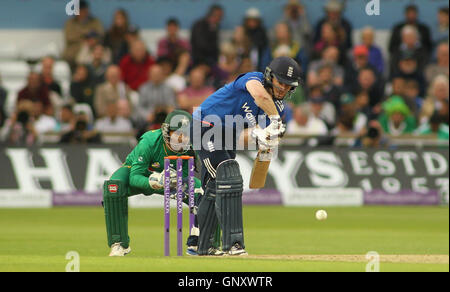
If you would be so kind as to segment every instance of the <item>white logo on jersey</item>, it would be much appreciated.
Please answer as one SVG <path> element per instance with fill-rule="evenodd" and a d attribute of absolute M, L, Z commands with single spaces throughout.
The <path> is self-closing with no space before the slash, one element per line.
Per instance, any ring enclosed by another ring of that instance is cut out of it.
<path fill-rule="evenodd" d="M 292 77 L 293 75 L 293 69 L 294 71 L 293 67 L 289 67 L 288 70 L 287 75 L 288 77 Z"/>
<path fill-rule="evenodd" d="M 279 100 L 275 101 L 275 103 L 277 106 L 280 112 L 282 112 L 284 109 L 284 105 L 283 101 Z"/>
<path fill-rule="evenodd" d="M 250 123 L 251 123 L 253 127 L 254 126 L 256 125 L 256 120 L 252 113 L 252 111 L 248 105 L 247 106 L 247 101 L 242 107 L 246 113 L 246 116 L 245 116 Z"/>

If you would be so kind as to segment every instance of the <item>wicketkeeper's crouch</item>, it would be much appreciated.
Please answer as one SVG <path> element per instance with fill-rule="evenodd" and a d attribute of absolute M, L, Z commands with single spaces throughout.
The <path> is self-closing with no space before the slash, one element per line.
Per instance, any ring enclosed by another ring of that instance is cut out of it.
<path fill-rule="evenodd" d="M 164 177 L 164 157 L 169 156 L 191 155 L 196 159 L 195 152 L 191 150 L 189 136 L 182 134 L 182 127 L 188 129 L 191 121 L 191 115 L 184 111 L 176 110 L 169 114 L 160 129 L 147 132 L 141 137 L 139 143 L 127 157 L 125 163 L 104 184 L 103 195 L 108 245 L 111 249 L 110 256 L 123 256 L 130 252 L 130 238 L 128 232 L 128 197 L 139 194 L 143 194 L 147 196 L 164 193 L 163 183 Z M 171 178 L 172 188 L 175 195 L 176 181 L 176 161 L 171 161 Z M 188 246 L 197 246 L 198 234 L 198 229 L 192 231 L 187 243 Z M 200 180 L 195 177 L 195 201 L 197 202 L 199 196 L 203 193 Z M 183 161 L 183 177 L 187 183 L 188 172 L 187 161 Z M 188 205 L 187 190 L 184 201 Z"/>

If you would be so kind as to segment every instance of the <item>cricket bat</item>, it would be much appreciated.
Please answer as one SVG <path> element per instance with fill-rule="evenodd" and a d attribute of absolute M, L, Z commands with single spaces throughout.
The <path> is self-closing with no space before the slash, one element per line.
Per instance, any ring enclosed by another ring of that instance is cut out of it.
<path fill-rule="evenodd" d="M 264 188 L 266 179 L 272 156 L 272 153 L 269 151 L 260 151 L 262 150 L 258 151 L 257 157 L 255 158 L 253 167 L 250 179 L 249 186 L 250 189 L 255 189 Z"/>

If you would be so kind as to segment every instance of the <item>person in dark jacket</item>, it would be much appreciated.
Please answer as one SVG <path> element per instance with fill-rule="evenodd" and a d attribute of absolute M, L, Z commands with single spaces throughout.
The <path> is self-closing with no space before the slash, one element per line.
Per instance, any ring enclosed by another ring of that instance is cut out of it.
<path fill-rule="evenodd" d="M 315 28 L 314 43 L 317 43 L 322 37 L 322 26 L 326 23 L 330 23 L 340 36 L 339 39 L 343 42 L 339 44 L 346 49 L 352 48 L 352 27 L 351 23 L 342 16 L 343 11 L 345 7 L 337 0 L 331 0 L 324 6 L 326 16 L 319 21 Z"/>
<path fill-rule="evenodd" d="M 419 35 L 419 39 L 421 46 L 425 48 L 430 53 L 432 49 L 432 43 L 430 30 L 428 26 L 424 24 L 419 22 L 418 17 L 419 12 L 417 6 L 413 5 L 408 5 L 405 9 L 405 21 L 398 24 L 394 26 L 393 30 L 389 44 L 389 51 L 391 54 L 398 51 L 402 43 L 402 29 L 407 25 L 411 25 L 415 27 L 418 31 Z"/>
<path fill-rule="evenodd" d="M 191 44 L 193 61 L 194 65 L 205 64 L 212 66 L 217 64 L 219 55 L 219 34 L 220 24 L 224 13 L 222 7 L 218 5 L 214 5 L 210 7 L 207 16 L 195 22 L 191 31 Z"/>
<path fill-rule="evenodd" d="M 264 71 L 270 60 L 265 60 L 265 54 L 269 53 L 269 42 L 266 29 L 264 26 L 259 10 L 255 8 L 249 8 L 246 12 L 245 16 L 243 20 L 243 25 L 246 35 L 250 38 L 251 50 L 252 61 L 258 71 Z"/>

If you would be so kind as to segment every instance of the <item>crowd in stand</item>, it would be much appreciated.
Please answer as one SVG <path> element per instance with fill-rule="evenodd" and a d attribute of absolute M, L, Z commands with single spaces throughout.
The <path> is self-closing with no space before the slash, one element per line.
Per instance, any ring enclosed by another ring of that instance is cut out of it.
<path fill-rule="evenodd" d="M 362 145 L 375 146 L 382 144 L 384 134 L 395 136 L 406 134 L 428 135 L 435 133 L 439 139 L 448 139 L 449 109 L 449 23 L 448 6 L 437 10 L 437 26 L 429 27 L 420 21 L 418 6 L 406 6 L 402 18 L 394 27 L 388 45 L 388 55 L 384 55 L 376 41 L 376 31 L 370 27 L 362 29 L 359 39 L 353 39 L 352 22 L 344 18 L 341 1 L 329 0 L 324 8 L 324 16 L 316 25 L 309 24 L 306 8 L 297 0 L 289 0 L 284 7 L 284 17 L 272 28 L 265 27 L 263 17 L 257 8 L 248 9 L 241 25 L 235 27 L 230 39 L 220 42 L 219 35 L 225 10 L 219 5 L 212 5 L 205 16 L 193 23 L 189 39 L 181 38 L 179 21 L 175 17 L 166 20 L 166 36 L 157 41 L 157 52 L 151 52 L 141 38 L 139 28 L 135 26 L 125 10 L 120 9 L 114 13 L 112 26 L 107 30 L 90 10 L 88 2 L 81 0 L 80 14 L 67 21 L 64 28 L 65 42 L 63 58 L 70 66 L 72 73 L 69 97 L 65 97 L 52 72 L 55 59 L 50 56 L 43 57 L 41 71 L 29 73 L 26 86 L 18 93 L 16 110 L 7 118 L 4 110 L 7 93 L 0 84 L 0 140 L 7 143 L 33 145 L 43 133 L 55 131 L 61 133 L 61 142 L 76 143 L 101 142 L 102 133 L 133 133 L 136 137 L 148 130 L 158 128 L 168 112 L 178 107 L 190 112 L 217 89 L 243 73 L 264 70 L 274 57 L 289 56 L 298 61 L 303 71 L 303 84 L 287 102 L 288 110 L 285 117 L 288 134 L 297 134 L 327 136 L 348 134 L 358 136 Z"/>

